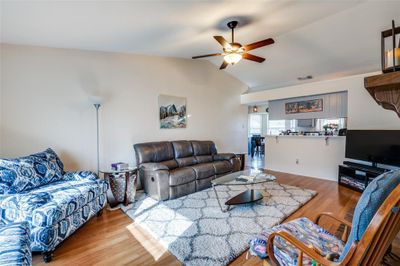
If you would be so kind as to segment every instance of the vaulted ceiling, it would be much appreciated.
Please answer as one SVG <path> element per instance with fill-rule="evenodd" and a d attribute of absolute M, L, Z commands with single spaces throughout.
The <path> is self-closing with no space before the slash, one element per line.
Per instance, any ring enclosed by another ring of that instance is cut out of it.
<path fill-rule="evenodd" d="M 248 85 L 253 90 L 266 89 L 301 83 L 296 77 L 311 75 L 317 80 L 378 70 L 380 66 L 380 31 L 389 28 L 393 18 L 400 24 L 400 1 L 364 1 L 360 0 L 334 1 L 277 1 L 165 1 L 156 1 L 7 1 L 1 1 L 1 42 L 64 48 L 70 48 L 188 58 L 194 55 L 219 52 L 221 48 L 212 35 L 223 35 L 228 39 L 230 33 L 224 25 L 232 18 L 238 18 L 241 23 L 236 32 L 236 39 L 243 44 L 249 43 L 270 37 L 275 39 L 275 44 L 255 50 L 251 53 L 267 58 L 262 64 L 246 61 L 241 62 L 233 67 L 229 66 L 226 71 Z M 219 67 L 223 59 L 220 57 L 207 60 Z"/>

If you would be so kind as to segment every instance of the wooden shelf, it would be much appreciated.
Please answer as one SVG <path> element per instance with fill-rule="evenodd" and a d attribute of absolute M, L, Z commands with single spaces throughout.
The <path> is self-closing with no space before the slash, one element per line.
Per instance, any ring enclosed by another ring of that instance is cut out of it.
<path fill-rule="evenodd" d="M 364 85 L 376 102 L 384 108 L 390 110 L 395 111 L 400 118 L 400 71 L 397 71 L 369 77 L 364 78 Z"/>

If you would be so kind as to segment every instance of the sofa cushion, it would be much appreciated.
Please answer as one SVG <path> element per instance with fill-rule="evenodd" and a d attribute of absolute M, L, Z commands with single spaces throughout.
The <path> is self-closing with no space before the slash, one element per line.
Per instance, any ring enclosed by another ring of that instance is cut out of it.
<path fill-rule="evenodd" d="M 161 142 L 152 142 L 136 144 L 134 146 L 137 164 L 138 165 L 148 162 L 159 162 L 166 161 L 174 159 L 174 151 L 171 143 L 166 141 Z"/>
<path fill-rule="evenodd" d="M 192 193 L 196 192 L 196 183 L 197 182 L 193 181 L 182 185 L 174 186 L 169 187 L 169 200 L 181 197 Z"/>
<path fill-rule="evenodd" d="M 193 169 L 189 167 L 185 167 L 183 168 L 179 168 L 170 171 L 169 180 L 169 185 L 171 186 L 175 186 L 188 183 L 195 180 L 196 177 Z"/>
<path fill-rule="evenodd" d="M 0 226 L 0 265 L 4 266 L 9 265 L 21 265 L 25 266 L 32 265 L 32 257 L 30 243 L 30 234 L 29 225 L 26 221 L 22 223 L 16 223 L 4 226 Z"/>
<path fill-rule="evenodd" d="M 212 162 L 213 160 L 213 156 L 211 155 L 198 155 L 200 156 L 195 156 L 195 157 L 197 161 L 197 163 L 205 163 Z"/>
<path fill-rule="evenodd" d="M 64 172 L 63 165 L 56 153 L 51 149 L 47 149 L 46 151 L 19 158 L 11 159 L 0 159 L 0 194 L 12 194 L 30 190 L 57 181 L 62 180 Z"/>
<path fill-rule="evenodd" d="M 214 160 L 217 161 L 230 160 L 236 157 L 237 156 L 233 153 L 218 153 L 220 154 L 215 154 L 213 157 Z"/>
<path fill-rule="evenodd" d="M 98 179 L 98 177 L 94 172 L 88 171 L 69 171 L 71 172 L 66 172 L 63 177 L 63 180 L 68 181 L 85 180 L 87 179 L 94 180 Z"/>
<path fill-rule="evenodd" d="M 195 172 L 196 174 L 196 179 L 201 179 L 208 178 L 215 175 L 215 169 L 213 163 L 201 163 L 203 164 L 199 164 L 191 166 Z"/>
<path fill-rule="evenodd" d="M 211 177 L 203 179 L 197 179 L 196 182 L 196 191 L 198 191 L 211 187 L 212 185 L 211 181 L 214 179 L 214 176 L 211 176 Z"/>
<path fill-rule="evenodd" d="M 192 157 L 178 158 L 176 160 L 177 162 L 179 167 L 182 167 L 191 166 L 197 163 L 197 161 L 195 157 L 194 156 L 190 156 Z"/>
<path fill-rule="evenodd" d="M 216 148 L 214 142 L 210 141 L 191 141 L 193 148 L 194 154 L 195 156 L 206 155 L 213 155 L 217 153 Z"/>
<path fill-rule="evenodd" d="M 191 142 L 183 140 L 179 141 L 173 141 L 171 142 L 172 144 L 173 145 L 175 158 L 180 158 L 189 157 L 194 155 L 193 150 L 193 148 Z"/>
<path fill-rule="evenodd" d="M 176 160 L 174 159 L 166 161 L 159 162 L 159 163 L 164 165 L 168 167 L 169 170 L 172 170 L 178 167 L 178 164 Z"/>
<path fill-rule="evenodd" d="M 343 259 L 346 254 L 350 248 L 353 241 L 359 241 L 362 237 L 364 233 L 378 209 L 391 192 L 400 184 L 400 170 L 392 170 L 394 171 L 387 172 L 375 178 L 367 187 L 362 194 L 356 206 L 353 217 L 352 224 L 352 228 L 348 238 L 347 242 L 340 259 Z"/>
<path fill-rule="evenodd" d="M 232 170 L 232 166 L 230 162 L 228 161 L 216 161 L 212 163 L 215 169 L 215 172 L 217 175 L 226 173 L 231 171 Z"/>
<path fill-rule="evenodd" d="M 61 181 L 49 184 L 25 193 L 5 196 L 0 203 L 0 208 L 2 223 L 9 223 L 13 221 L 28 221 L 35 226 L 51 226 L 68 216 L 100 195 L 105 194 L 108 188 L 108 183 L 104 180 L 100 180 L 82 179 L 84 180 L 65 181 Z"/>

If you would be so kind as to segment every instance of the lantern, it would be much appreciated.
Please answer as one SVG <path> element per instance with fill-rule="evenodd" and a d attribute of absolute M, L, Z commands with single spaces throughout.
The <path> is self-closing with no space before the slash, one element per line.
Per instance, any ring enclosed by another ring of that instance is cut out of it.
<path fill-rule="evenodd" d="M 381 32 L 381 58 L 382 72 L 386 73 L 390 72 L 399 71 L 400 69 L 400 37 L 398 41 L 395 36 L 400 36 L 400 27 L 395 27 L 395 23 L 392 19 L 392 28 Z"/>

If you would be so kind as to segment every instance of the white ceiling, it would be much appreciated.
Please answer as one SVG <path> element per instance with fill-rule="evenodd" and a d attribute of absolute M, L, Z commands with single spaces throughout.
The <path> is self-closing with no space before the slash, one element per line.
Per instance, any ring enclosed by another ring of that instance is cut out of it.
<path fill-rule="evenodd" d="M 229 31 L 222 29 L 229 18 L 241 16 L 250 18 L 251 23 L 236 30 L 236 40 L 244 44 L 271 37 L 277 41 L 274 45 L 254 50 L 253 54 L 267 58 L 265 62 L 260 64 L 244 60 L 238 64 L 225 70 L 255 90 L 298 84 L 297 77 L 311 74 L 317 80 L 378 70 L 380 66 L 380 31 L 390 27 L 393 17 L 400 24 L 400 1 L 327 0 L 323 1 L 285 1 L 281 0 L 269 1 L 165 1 L 1 1 L 1 42 L 54 47 L 83 49 L 188 58 L 195 55 L 219 52 L 221 48 L 212 35 L 223 35 L 229 40 Z M 222 63 L 222 58 L 208 59 L 218 67 Z"/>

